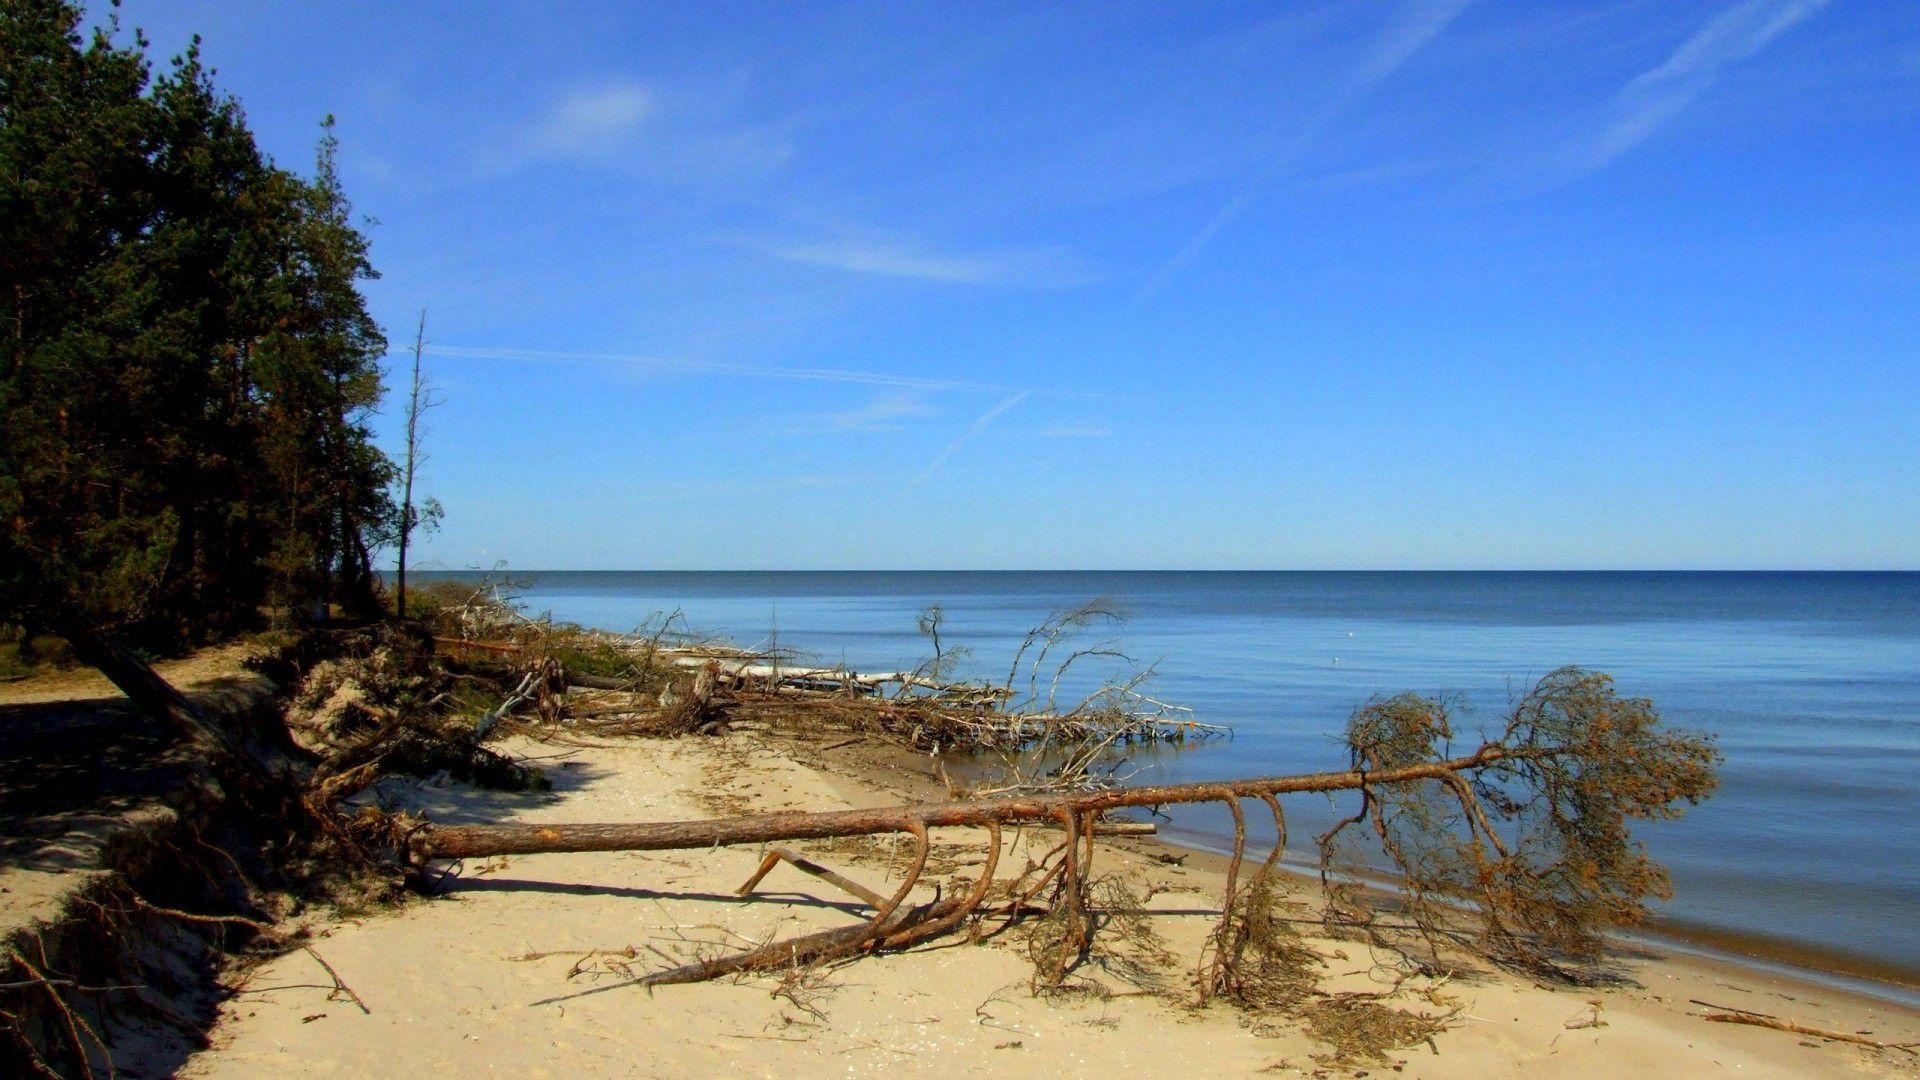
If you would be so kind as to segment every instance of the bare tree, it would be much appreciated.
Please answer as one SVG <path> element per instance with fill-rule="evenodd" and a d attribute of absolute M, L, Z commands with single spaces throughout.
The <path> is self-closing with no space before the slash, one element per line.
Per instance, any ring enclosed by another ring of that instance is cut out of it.
<path fill-rule="evenodd" d="M 426 311 L 423 307 L 412 352 L 413 360 L 406 416 L 406 444 L 402 475 L 402 501 L 397 533 L 396 612 L 400 618 L 406 618 L 406 582 L 408 549 L 412 535 L 417 528 L 433 529 L 443 516 L 443 509 L 436 499 L 429 498 L 417 509 L 414 504 L 413 491 L 419 467 L 427 460 L 420 446 L 423 413 L 442 403 L 433 396 L 431 386 L 425 381 L 422 368 Z"/>

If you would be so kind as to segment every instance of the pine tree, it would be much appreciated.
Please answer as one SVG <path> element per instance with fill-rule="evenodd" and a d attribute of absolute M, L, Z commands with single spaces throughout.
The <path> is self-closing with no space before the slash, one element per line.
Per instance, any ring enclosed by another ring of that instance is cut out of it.
<path fill-rule="evenodd" d="M 276 167 L 257 148 L 238 103 L 217 89 L 194 44 L 155 79 L 140 35 L 121 46 L 114 21 L 83 39 L 78 8 L 61 0 L 0 0 L 0 411 L 6 430 L 0 454 L 0 621 L 20 621 L 37 605 L 70 604 L 149 644 L 182 644 L 256 621 L 263 605 L 325 612 L 331 599 L 368 614 L 374 610 L 369 548 L 391 531 L 397 510 L 388 492 L 395 468 L 372 443 L 367 420 L 381 397 L 379 361 L 387 345 L 358 288 L 375 274 L 336 168 L 338 142 L 328 119 L 311 180 Z"/>

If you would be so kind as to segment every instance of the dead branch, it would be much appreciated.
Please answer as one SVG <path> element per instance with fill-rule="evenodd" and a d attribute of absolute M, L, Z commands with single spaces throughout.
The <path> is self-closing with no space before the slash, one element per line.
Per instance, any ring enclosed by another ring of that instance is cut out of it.
<path fill-rule="evenodd" d="M 1818 1038 L 1861 1045 L 1880 1050 L 1892 1050 L 1920 1056 L 1920 1042 L 1894 1043 L 1872 1039 L 1862 1035 L 1817 1028 L 1759 1014 L 1740 1012 L 1736 1013 L 1702 1013 L 1702 1018 L 1709 1022 L 1749 1025 Z"/>
<path fill-rule="evenodd" d="M 91 1052 L 96 1050 L 107 1066 L 110 1078 L 115 1072 L 112 1053 L 100 1036 L 88 1022 L 73 1011 L 57 988 L 61 981 L 51 978 L 17 950 L 9 949 L 9 958 L 31 978 L 29 985 L 37 986 L 44 992 L 60 1021 L 79 1075 L 91 1079 L 94 1075 Z M 36 1052 L 29 1058 L 42 1066 Z"/>
<path fill-rule="evenodd" d="M 349 1000 L 365 1015 L 371 1015 L 371 1010 L 354 990 L 344 981 L 333 967 L 310 946 L 302 946 L 303 950 L 322 967 L 333 982 L 333 987 L 330 997 L 336 997 L 343 994 Z"/>
<path fill-rule="evenodd" d="M 887 902 L 879 894 L 843 876 L 829 868 L 783 848 L 774 848 L 769 851 L 754 874 L 736 890 L 736 895 L 749 896 L 758 884 L 782 861 L 805 873 L 822 879 L 860 900 L 872 909 L 878 910 Z"/>

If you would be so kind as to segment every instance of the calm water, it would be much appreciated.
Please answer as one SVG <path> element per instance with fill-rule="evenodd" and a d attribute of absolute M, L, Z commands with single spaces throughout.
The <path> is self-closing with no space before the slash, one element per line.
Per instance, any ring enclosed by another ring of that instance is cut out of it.
<path fill-rule="evenodd" d="M 1684 573 L 809 573 L 554 573 L 540 573 L 522 597 L 530 610 L 596 627 L 628 630 L 655 612 L 681 609 L 691 625 L 752 647 L 770 642 L 867 671 L 910 668 L 930 652 L 915 630 L 915 614 L 934 603 L 946 611 L 945 642 L 972 648 L 974 673 L 1002 678 L 1022 633 L 1049 614 L 1101 596 L 1113 598 L 1128 619 L 1096 632 L 1157 669 L 1156 696 L 1193 706 L 1201 720 L 1232 725 L 1234 739 L 1154 761 L 1140 779 L 1179 781 L 1325 769 L 1345 764 L 1337 734 L 1349 712 L 1372 696 L 1407 690 L 1463 694 L 1470 708 L 1464 727 L 1495 726 L 1510 697 L 1546 671 L 1572 663 L 1613 673 L 1623 694 L 1653 698 L 1669 722 L 1717 731 L 1726 759 L 1721 792 L 1681 821 L 1648 830 L 1651 849 L 1671 868 L 1679 895 L 1662 912 L 1675 921 L 1835 948 L 1920 970 L 1920 574 Z M 1202 807 L 1177 817 L 1168 834 L 1215 840 L 1227 830 L 1224 812 Z M 1330 816 L 1326 799 L 1292 799 L 1296 846 Z"/>

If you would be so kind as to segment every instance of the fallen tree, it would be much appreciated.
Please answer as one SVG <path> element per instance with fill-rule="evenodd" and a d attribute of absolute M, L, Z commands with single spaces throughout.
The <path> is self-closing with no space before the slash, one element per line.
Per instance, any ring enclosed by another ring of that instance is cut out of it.
<path fill-rule="evenodd" d="M 1220 801 L 1233 813 L 1235 836 L 1221 920 L 1200 970 L 1201 992 L 1272 1005 L 1276 988 L 1300 984 L 1280 968 L 1300 955 L 1271 911 L 1273 872 L 1288 836 L 1280 797 L 1305 793 L 1359 793 L 1358 811 L 1319 838 L 1324 873 L 1332 874 L 1350 826 L 1370 827 L 1400 886 L 1415 934 L 1431 946 L 1466 945 L 1496 960 L 1540 969 L 1599 956 L 1607 929 L 1644 919 L 1647 898 L 1671 895 L 1667 876 L 1629 832 L 1630 820 L 1674 817 L 1713 791 L 1718 755 L 1709 736 L 1661 727 L 1650 701 L 1618 697 L 1608 676 L 1568 668 L 1549 674 L 1510 711 L 1504 729 L 1468 754 L 1451 754 L 1452 726 L 1445 703 L 1409 696 L 1376 701 L 1355 714 L 1348 729 L 1349 767 L 1340 771 L 1207 783 L 1108 789 L 1060 795 L 967 800 L 821 813 L 771 813 L 689 822 L 421 827 L 410 836 L 410 854 L 417 861 L 553 852 L 687 849 L 895 833 L 913 836 L 916 851 L 898 888 L 862 923 L 649 974 L 625 986 L 695 981 L 743 971 L 780 969 L 906 946 L 947 932 L 974 918 L 1040 919 L 1050 939 L 1034 950 L 1042 983 L 1057 985 L 1087 955 L 1095 925 L 1089 910 L 1096 821 L 1110 810 Z M 986 865 L 969 891 L 916 906 L 907 902 L 927 863 L 930 828 L 984 828 Z M 1004 827 L 1057 822 L 1066 834 L 1051 852 L 1007 882 L 995 881 Z M 1259 800 L 1272 816 L 1280 841 L 1244 886 L 1240 882 L 1247 840 L 1242 800 Z M 1352 921 L 1354 911 L 1340 905 L 1328 915 Z"/>
<path fill-rule="evenodd" d="M 246 745 L 246 738 L 206 714 L 151 668 L 148 664 L 102 629 L 77 605 L 63 604 L 50 607 L 44 617 L 49 627 L 69 642 L 77 658 L 97 669 L 143 711 L 162 722 L 203 752 L 204 759 L 217 776 L 241 792 L 257 794 L 271 788 L 276 782 L 262 758 Z"/>
<path fill-rule="evenodd" d="M 1718 755 L 1709 736 L 1664 728 L 1650 701 L 1618 697 L 1608 676 L 1569 668 L 1549 674 L 1509 711 L 1503 727 L 1468 752 L 1456 752 L 1448 704 L 1409 695 L 1373 701 L 1350 719 L 1344 770 L 1195 784 L 1122 787 L 1086 772 L 1091 760 L 1129 741 L 1213 732 L 1121 682 L 1068 709 L 1052 705 L 1060 673 L 1082 656 L 1109 655 L 1106 645 L 1071 652 L 1043 683 L 1038 666 L 1095 608 L 1039 626 L 1022 646 L 1028 689 L 1019 700 L 1011 675 L 990 699 L 967 698 L 937 662 L 891 697 L 851 678 L 831 689 L 809 668 L 797 686 L 739 659 L 678 665 L 658 635 L 622 645 L 524 620 L 506 642 L 462 636 L 454 647 L 495 661 L 416 669 L 411 645 L 367 643 L 362 667 L 322 681 L 315 666 L 304 688 L 316 708 L 304 728 L 314 758 L 270 775 L 295 791 L 305 817 L 358 861 L 420 870 L 434 860 L 564 851 L 664 850 L 887 834 L 911 836 L 914 854 L 891 895 L 850 889 L 870 910 L 864 921 L 723 956 L 709 956 L 588 992 L 799 968 L 908 946 L 963 929 L 982 935 L 1024 923 L 1038 987 L 1059 987 L 1090 956 L 1096 935 L 1124 918 L 1113 880 L 1095 877 L 1096 838 L 1109 811 L 1220 801 L 1236 829 L 1220 917 L 1195 973 L 1201 998 L 1220 995 L 1254 1008 L 1295 1010 L 1313 993 L 1315 957 L 1283 912 L 1276 869 L 1288 836 L 1281 799 L 1307 793 L 1359 796 L 1355 811 L 1317 839 L 1329 899 L 1323 915 L 1335 932 L 1362 934 L 1435 968 L 1460 949 L 1536 971 L 1571 973 L 1568 965 L 1600 957 L 1606 930 L 1644 919 L 1647 899 L 1671 895 L 1666 875 L 1628 830 L 1632 820 L 1673 817 L 1714 790 Z M 469 760 L 488 729 L 547 734 L 589 726 L 591 735 L 692 733 L 743 720 L 784 720 L 818 733 L 823 721 L 918 749 L 1051 746 L 1073 751 L 1074 776 L 1017 777 L 1004 796 L 839 812 L 761 814 L 693 822 L 438 826 L 347 803 L 383 772 L 413 761 Z M 930 829 L 981 829 L 983 867 L 970 884 L 915 902 L 930 856 Z M 1398 921 L 1377 920 L 1335 873 L 1353 857 L 1361 834 L 1397 888 Z M 647 722 L 569 723 L 566 685 L 608 681 Z M 1029 826 L 1059 828 L 1064 834 L 1043 857 L 1000 879 L 1005 830 Z M 1279 841 L 1246 879 L 1245 800 L 1257 800 L 1272 817 Z M 196 730 L 211 760 L 249 756 L 249 749 Z M 773 855 L 844 888 L 846 879 L 790 851 Z M 146 693 L 145 706 L 165 710 L 169 695 Z M 532 705 L 536 720 L 511 719 L 516 705 Z"/>
<path fill-rule="evenodd" d="M 825 812 L 776 812 L 688 822 L 464 825 L 423 828 L 412 840 L 415 853 L 424 858 L 475 858 L 535 853 L 666 850 L 771 843 L 780 841 L 912 832 L 924 828 L 1064 822 L 1123 808 L 1143 808 L 1313 792 L 1364 790 L 1424 780 L 1441 780 L 1523 755 L 1490 745 L 1469 756 L 1373 773 L 1355 770 L 1228 781 L 1113 789 L 1066 796 L 997 798 Z M 1522 752 L 1530 758 L 1558 752 Z"/>

